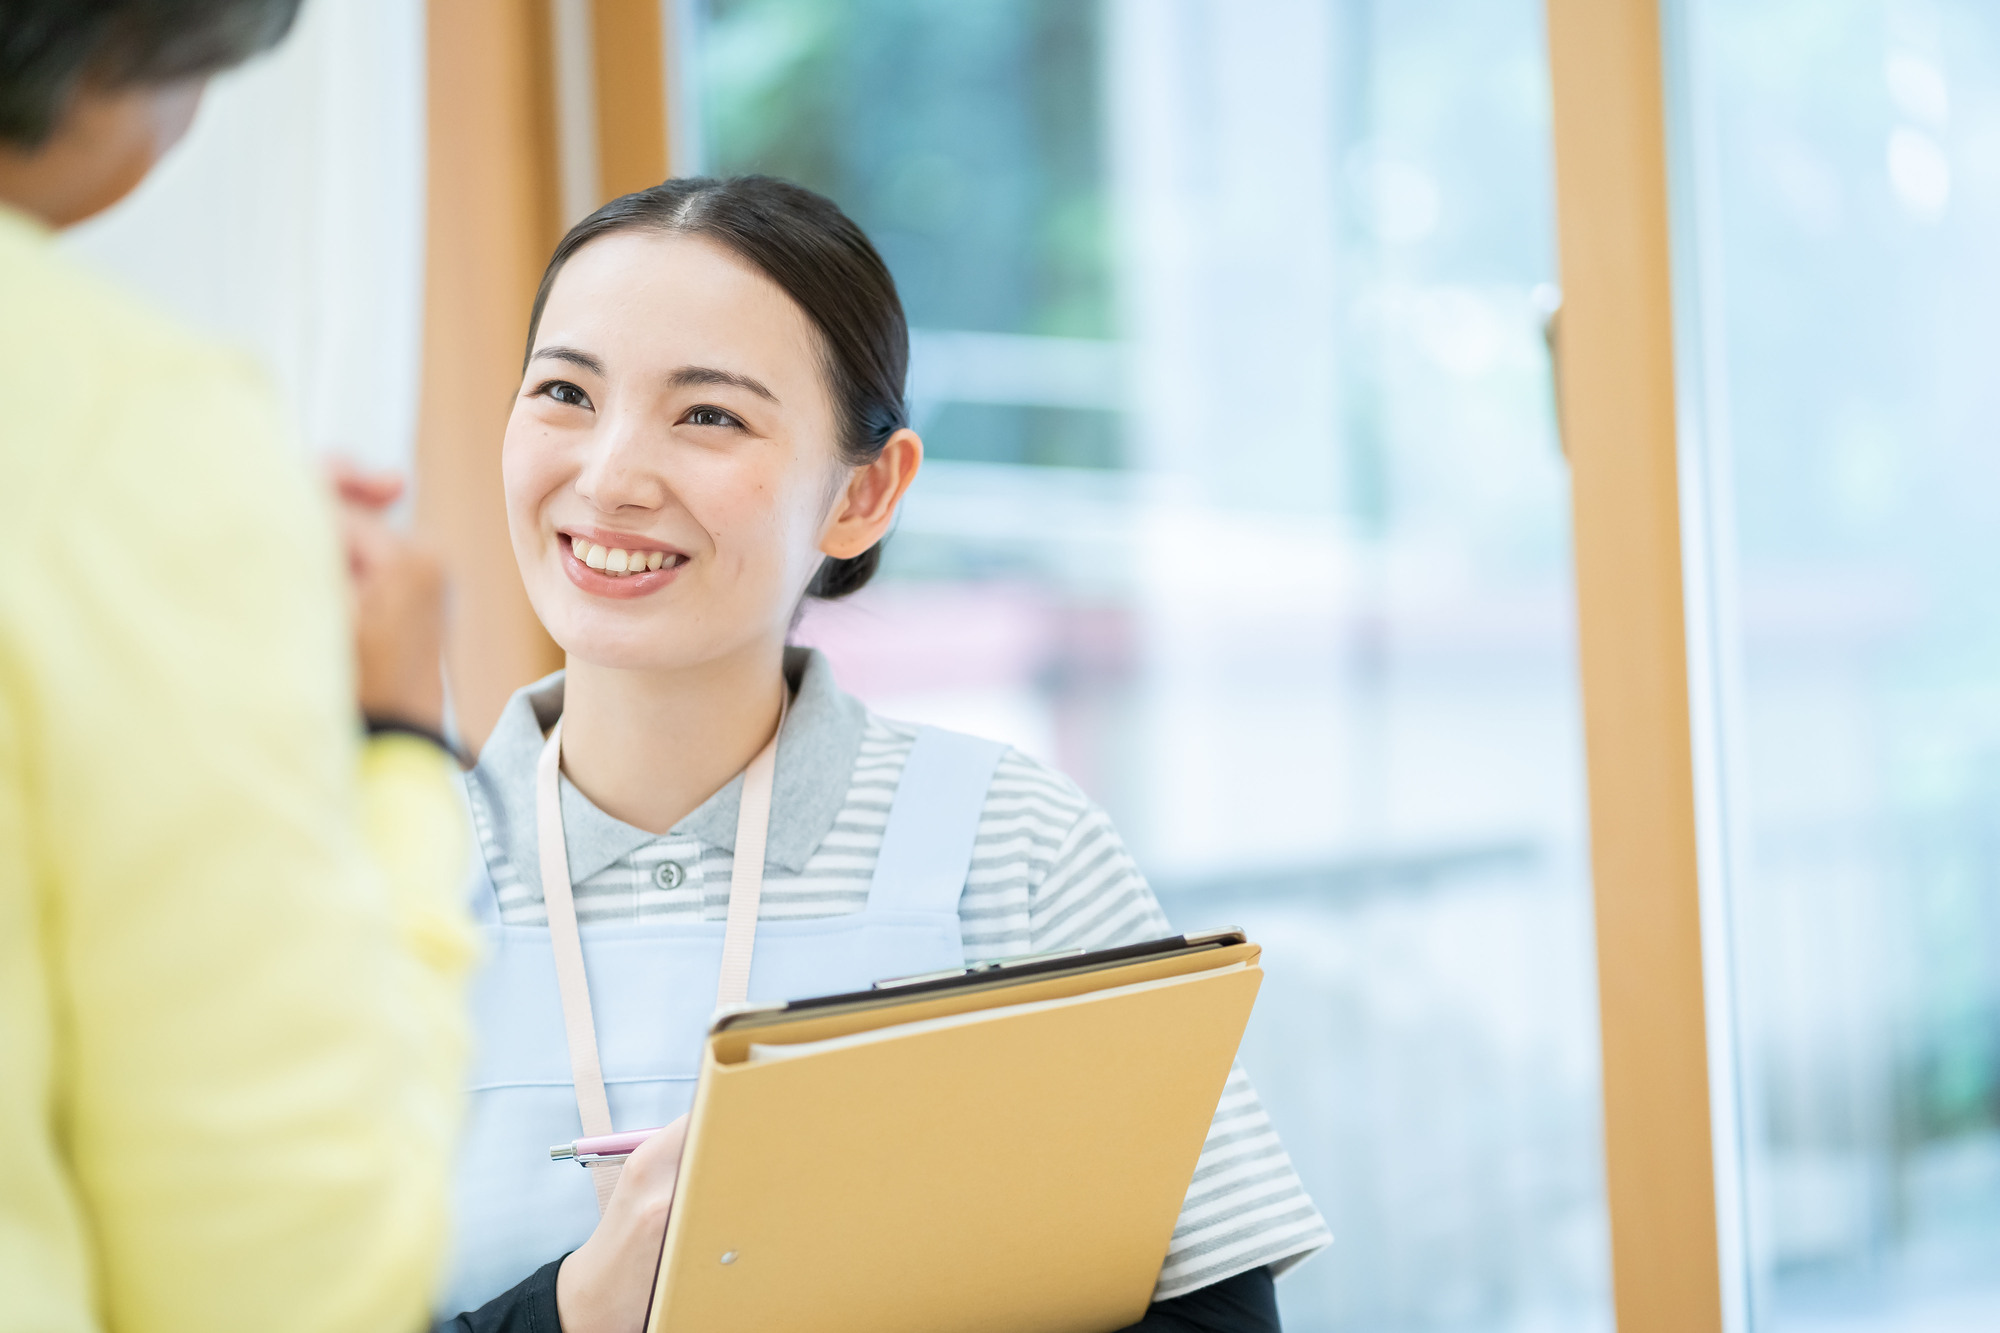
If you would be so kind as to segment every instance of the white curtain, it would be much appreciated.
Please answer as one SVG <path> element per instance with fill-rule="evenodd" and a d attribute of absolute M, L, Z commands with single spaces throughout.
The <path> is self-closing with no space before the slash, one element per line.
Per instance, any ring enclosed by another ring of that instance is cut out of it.
<path fill-rule="evenodd" d="M 420 368 L 425 182 L 424 6 L 421 0 L 318 0 L 307 5 L 294 32 L 277 51 L 214 81 L 189 136 L 132 197 L 67 236 L 72 250 L 141 291 L 178 317 L 246 351 L 262 364 L 293 407 L 305 446 L 376 465 L 408 467 L 412 458 Z"/>

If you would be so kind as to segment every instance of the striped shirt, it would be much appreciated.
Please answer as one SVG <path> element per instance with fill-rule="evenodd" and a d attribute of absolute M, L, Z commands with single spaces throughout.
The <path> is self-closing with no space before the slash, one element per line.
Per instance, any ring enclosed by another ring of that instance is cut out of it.
<path fill-rule="evenodd" d="M 1011 748 L 1001 760 L 987 794 L 959 912 L 965 955 L 972 961 L 1077 947 L 1097 949 L 1162 937 L 1173 933 L 1153 894 L 1104 813 L 1068 779 Z M 787 659 L 798 690 L 781 738 L 760 920 L 820 918 L 859 912 L 866 902 L 892 799 L 917 729 L 875 716 L 835 687 L 823 656 L 794 650 Z M 1245 1074 L 1232 1069 L 1169 1247 L 1154 1299 L 1175 1297 L 1262 1265 L 1280 1272 L 1331 1241 L 1325 1223 L 1309 1199 Z M 624 825 L 593 806 L 565 780 L 561 796 L 579 922 L 725 920 L 732 875 L 736 782 L 662 837 Z M 473 814 L 506 924 L 546 924 L 533 837 L 533 757 L 561 705 L 559 675 L 516 695 L 469 784 Z"/>

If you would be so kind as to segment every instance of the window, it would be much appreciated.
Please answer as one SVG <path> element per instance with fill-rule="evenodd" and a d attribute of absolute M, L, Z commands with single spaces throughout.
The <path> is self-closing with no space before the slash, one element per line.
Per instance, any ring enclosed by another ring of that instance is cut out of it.
<path fill-rule="evenodd" d="M 931 453 L 874 589 L 809 615 L 800 636 L 827 649 L 843 682 L 884 712 L 1002 736 L 1073 775 L 1116 821 L 1178 925 L 1241 924 L 1265 945 L 1272 973 L 1242 1056 L 1338 1242 L 1279 1287 L 1289 1329 L 1608 1327 L 1584 818 L 1564 477 L 1541 327 L 1553 257 L 1547 88 L 1539 4 L 1103 0 L 705 0 L 689 55 L 704 171 L 781 173 L 831 194 L 869 231 L 896 272 L 913 324 L 912 408 Z"/>
<path fill-rule="evenodd" d="M 1832 5 L 1801 0 L 1687 1 L 1692 76 L 1676 92 L 1695 171 L 1681 183 L 1703 276 L 1699 354 L 1704 363 L 1714 529 L 1722 534 L 1717 639 L 1722 646 L 1737 1029 L 1753 1326 L 1785 1330 L 2000 1327 L 2000 846 L 1992 833 L 2000 799 L 2000 549 L 1991 515 L 2000 480 L 1992 438 L 2000 341 L 2000 156 L 2000 12 L 1972 0 Z"/>

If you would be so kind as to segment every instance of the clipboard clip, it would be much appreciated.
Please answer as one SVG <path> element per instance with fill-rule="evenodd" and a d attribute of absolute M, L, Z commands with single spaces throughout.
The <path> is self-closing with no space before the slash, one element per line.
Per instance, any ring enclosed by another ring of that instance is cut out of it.
<path fill-rule="evenodd" d="M 962 968 L 949 969 L 875 981 L 872 986 L 876 991 L 930 982 L 993 972 L 1022 965 L 1077 956 L 1087 952 L 1082 946 L 1040 953 L 1014 956 L 975 963 Z"/>

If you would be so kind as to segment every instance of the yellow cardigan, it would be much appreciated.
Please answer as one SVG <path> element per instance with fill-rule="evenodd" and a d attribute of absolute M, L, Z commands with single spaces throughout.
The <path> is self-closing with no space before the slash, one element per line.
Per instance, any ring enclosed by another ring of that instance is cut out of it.
<path fill-rule="evenodd" d="M 471 948 L 455 899 L 467 841 L 446 760 L 420 740 L 358 741 L 339 559 L 329 510 L 266 389 L 244 362 L 185 334 L 71 264 L 37 223 L 0 208 L 0 532 L 11 549 L 0 565 L 0 1331 L 414 1330 L 422 1326 L 445 1233 L 446 1182 L 464 1040 L 459 991 Z"/>

